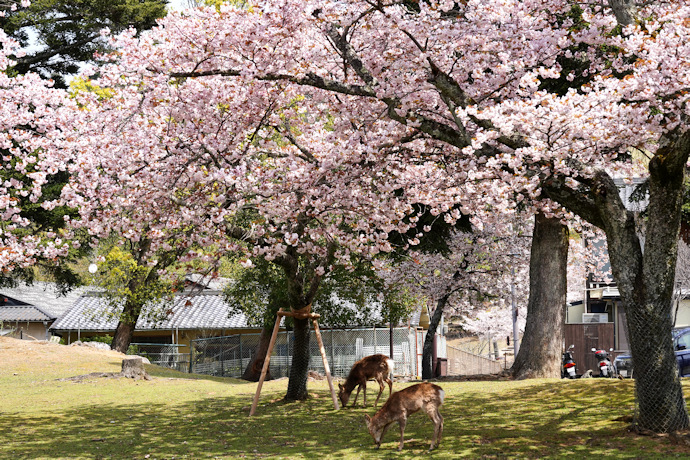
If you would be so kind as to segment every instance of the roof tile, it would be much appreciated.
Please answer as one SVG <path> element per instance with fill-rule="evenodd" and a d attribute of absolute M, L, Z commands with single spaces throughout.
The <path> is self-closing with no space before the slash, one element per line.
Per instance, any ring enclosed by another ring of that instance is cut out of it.
<path fill-rule="evenodd" d="M 0 322 L 30 322 L 51 321 L 56 318 L 50 315 L 39 308 L 31 305 L 27 305 L 11 306 L 7 305 L 5 306 L 0 306 Z"/>
<path fill-rule="evenodd" d="M 154 306 L 145 306 L 136 324 L 136 330 L 183 329 L 226 329 L 250 327 L 244 315 L 240 314 L 229 316 L 228 307 L 220 293 L 216 291 L 196 292 L 192 295 L 179 295 L 175 296 L 171 305 L 164 303 L 159 303 Z M 116 328 L 118 322 L 117 315 L 113 314 L 106 298 L 99 295 L 89 294 L 81 296 L 69 310 L 52 325 L 51 330 L 57 331 L 78 330 L 108 331 Z"/>

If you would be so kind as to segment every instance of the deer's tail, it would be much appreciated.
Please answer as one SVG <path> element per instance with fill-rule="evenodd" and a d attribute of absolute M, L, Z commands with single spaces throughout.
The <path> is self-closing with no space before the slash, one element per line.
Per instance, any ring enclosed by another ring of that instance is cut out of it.
<path fill-rule="evenodd" d="M 386 360 L 386 362 L 388 369 L 388 376 L 392 381 L 393 379 L 393 377 L 395 364 L 393 359 L 390 358 Z"/>

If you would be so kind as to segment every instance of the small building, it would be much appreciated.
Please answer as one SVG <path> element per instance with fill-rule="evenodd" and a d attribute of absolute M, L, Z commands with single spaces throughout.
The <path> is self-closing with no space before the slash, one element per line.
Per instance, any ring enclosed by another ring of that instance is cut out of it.
<path fill-rule="evenodd" d="M 145 306 L 135 326 L 133 343 L 144 346 L 148 344 L 171 345 L 180 353 L 189 353 L 189 347 L 192 340 L 209 337 L 254 332 L 260 332 L 260 328 L 249 326 L 246 317 L 240 313 L 231 315 L 220 291 L 205 290 L 197 292 L 177 294 L 171 301 Z M 121 307 L 115 311 L 106 297 L 98 293 L 89 293 L 81 296 L 67 312 L 53 323 L 50 329 L 52 333 L 63 337 L 68 344 L 72 342 L 94 336 L 113 335 L 118 323 L 118 314 Z"/>
<path fill-rule="evenodd" d="M 15 287 L 8 287 L 0 288 L 0 335 L 3 335 L 26 340 L 48 340 L 51 336 L 49 329 L 53 322 L 70 307 L 80 294 L 79 290 L 63 294 L 59 293 L 54 283 L 42 282 L 35 282 L 31 284 L 20 284 Z"/>
<path fill-rule="evenodd" d="M 0 335 L 21 339 L 36 340 L 49 340 L 48 326 L 55 320 L 54 316 L 38 307 L 7 296 L 4 296 L 0 298 Z"/>

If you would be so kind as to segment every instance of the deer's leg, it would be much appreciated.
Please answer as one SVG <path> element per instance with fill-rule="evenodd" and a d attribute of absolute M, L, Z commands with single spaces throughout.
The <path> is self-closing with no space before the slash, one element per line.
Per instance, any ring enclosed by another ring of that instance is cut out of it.
<path fill-rule="evenodd" d="M 366 388 L 366 379 L 361 385 L 361 387 L 363 391 L 363 398 L 364 402 L 363 403 L 363 407 L 365 407 L 367 406 L 366 397 L 367 399 Z"/>
<path fill-rule="evenodd" d="M 357 392 L 354 401 L 352 405 L 353 409 L 356 405 L 357 399 L 359 394 L 362 387 L 362 384 L 361 384 L 357 386 Z M 366 386 L 364 383 L 364 387 L 365 391 L 364 393 L 365 405 L 366 407 Z"/>
<path fill-rule="evenodd" d="M 439 412 L 438 408 L 433 408 L 429 407 L 427 410 L 427 413 L 433 422 L 434 424 L 434 432 L 433 436 L 429 450 L 433 450 L 434 447 L 439 447 L 443 429 L 443 418 Z"/>
<path fill-rule="evenodd" d="M 387 377 L 385 380 L 389 387 L 389 398 L 392 392 L 392 386 L 393 382 L 392 382 L 391 378 Z"/>
<path fill-rule="evenodd" d="M 438 427 L 438 433 L 436 443 L 436 447 L 438 448 L 440 444 L 441 439 L 444 426 L 444 422 L 443 418 L 438 410 L 437 409 L 438 416 L 440 420 L 440 424 Z"/>
<path fill-rule="evenodd" d="M 382 430 L 381 439 L 382 440 L 390 426 L 392 425 L 392 422 L 389 423 L 385 425 L 384 426 Z"/>
<path fill-rule="evenodd" d="M 379 448 L 381 443 L 382 443 L 386 433 L 391 425 L 392 425 L 392 422 L 389 422 L 382 427 L 381 434 L 379 438 L 379 442 L 377 446 L 377 450 Z"/>
<path fill-rule="evenodd" d="M 385 386 L 382 380 L 378 380 L 380 390 L 376 399 L 375 404 L 375 408 L 381 395 L 385 388 Z"/>
<path fill-rule="evenodd" d="M 405 415 L 404 415 L 397 421 L 399 422 L 400 432 L 400 443 L 398 449 L 400 451 L 402 451 L 404 443 L 404 432 L 406 424 L 407 419 Z"/>

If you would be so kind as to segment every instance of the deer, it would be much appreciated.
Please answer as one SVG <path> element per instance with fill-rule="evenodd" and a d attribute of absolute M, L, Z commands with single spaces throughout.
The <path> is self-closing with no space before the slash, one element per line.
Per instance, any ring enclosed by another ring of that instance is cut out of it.
<path fill-rule="evenodd" d="M 443 429 L 443 418 L 439 411 L 445 396 L 444 390 L 440 386 L 427 382 L 414 385 L 393 393 L 379 410 L 371 417 L 366 413 L 365 420 L 369 432 L 373 438 L 376 445 L 376 449 L 380 448 L 381 441 L 387 430 L 393 422 L 398 422 L 400 429 L 400 440 L 398 451 L 402 451 L 404 443 L 404 432 L 408 417 L 419 410 L 424 410 L 434 423 L 434 433 L 429 450 L 430 451 L 439 446 Z"/>
<path fill-rule="evenodd" d="M 371 379 L 376 380 L 379 384 L 380 390 L 375 402 L 375 408 L 385 387 L 384 381 L 389 385 L 389 397 L 392 392 L 392 383 L 391 377 L 394 370 L 394 361 L 387 356 L 382 354 L 375 354 L 361 359 L 354 363 L 344 384 L 339 384 L 339 392 L 338 396 L 344 408 L 347 404 L 354 388 L 357 387 L 357 392 L 352 407 L 356 405 L 357 400 L 360 390 L 364 389 L 364 407 L 366 407 L 366 382 Z"/>

